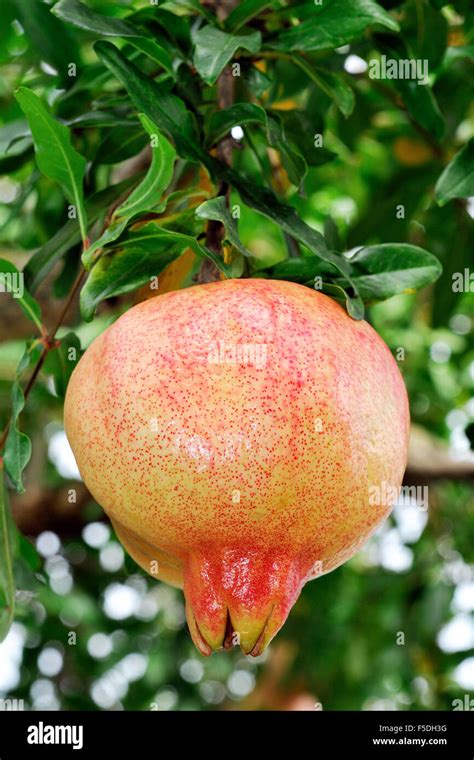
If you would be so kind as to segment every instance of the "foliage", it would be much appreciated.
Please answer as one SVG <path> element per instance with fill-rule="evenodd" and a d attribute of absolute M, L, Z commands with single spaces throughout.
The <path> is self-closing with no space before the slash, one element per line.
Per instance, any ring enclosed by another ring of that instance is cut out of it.
<path fill-rule="evenodd" d="M 225 19 L 215 4 L 186 0 L 153 4 L 147 2 L 4 0 L 1 42 L 0 210 L 2 311 L 11 326 L 0 351 L 0 416 L 5 430 L 0 446 L 15 517 L 22 527 L 22 508 L 44 488 L 52 495 L 75 485 L 46 452 L 60 429 L 65 388 L 80 353 L 109 322 L 140 299 L 175 288 L 193 286 L 208 270 L 216 277 L 267 277 L 291 280 L 322 291 L 339 301 L 354 319 L 368 318 L 396 353 L 403 349 L 400 365 L 410 394 L 412 419 L 424 430 L 468 449 L 465 431 L 474 418 L 473 290 L 469 275 L 474 239 L 472 220 L 474 123 L 468 86 L 474 70 L 473 12 L 466 0 L 380 0 L 269 1 L 241 0 Z M 216 707 L 227 697 L 238 702 L 258 674 L 257 688 L 247 697 L 248 707 L 288 706 L 296 693 L 308 693 L 327 708 L 360 708 L 378 698 L 401 709 L 450 706 L 456 685 L 448 676 L 464 655 L 441 651 L 435 637 L 450 618 L 456 585 L 455 560 L 466 569 L 472 560 L 472 487 L 445 480 L 430 487 L 430 520 L 421 537 L 408 548 L 401 516 L 354 562 L 307 587 L 284 631 L 264 659 L 251 664 L 236 653 L 197 665 L 185 632 L 180 595 L 145 579 L 128 558 L 114 569 L 79 534 L 85 522 L 103 518 L 87 497 L 72 534 L 53 523 L 63 542 L 54 561 L 47 558 L 42 569 L 32 546 L 14 529 L 6 497 L 0 508 L 0 636 L 6 636 L 13 617 L 13 579 L 17 588 L 17 636 L 27 636 L 21 682 L 14 694 L 34 702 L 30 692 L 38 654 L 50 641 L 64 656 L 64 675 L 56 681 L 56 702 L 65 708 L 107 706 L 110 683 L 123 683 L 113 704 L 149 709 L 151 704 L 196 708 Z M 142 601 L 118 626 L 101 602 L 115 582 Z M 400 66 L 404 60 L 427 62 L 428 80 L 374 77 L 375 66 L 389 60 Z M 410 554 L 410 569 L 393 569 L 380 548 L 388 535 Z M 144 655 L 147 670 L 139 682 L 125 678 L 123 661 L 132 651 Z M 93 657 L 88 641 L 99 632 L 113 645 L 108 655 Z M 264 686 L 279 666 L 284 674 L 273 703 Z M 25 528 L 32 537 L 46 527 L 40 517 Z M 117 557 L 121 551 L 112 537 L 103 546 Z M 406 632 L 406 646 L 393 643 L 398 629 Z M 78 632 L 76 647 L 67 645 L 70 630 Z M 464 285 L 456 290 L 453 278 L 462 272 Z M 59 583 L 59 564 L 70 581 Z"/>

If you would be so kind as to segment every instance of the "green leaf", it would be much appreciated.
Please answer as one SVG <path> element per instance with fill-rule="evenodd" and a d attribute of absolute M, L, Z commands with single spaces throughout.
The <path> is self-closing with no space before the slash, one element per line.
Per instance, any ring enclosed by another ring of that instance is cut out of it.
<path fill-rule="evenodd" d="M 152 39 L 144 37 L 134 37 L 127 40 L 129 43 L 141 52 L 145 54 L 156 63 L 164 68 L 166 72 L 170 74 L 175 80 L 176 74 L 173 68 L 173 63 L 167 51 L 160 45 Z"/>
<path fill-rule="evenodd" d="M 29 136 L 29 129 L 27 121 L 22 118 L 3 124 L 0 128 L 0 153 L 2 156 L 7 153 L 12 154 L 16 152 L 12 150 L 13 145 L 20 142 L 24 138 Z M 20 144 L 18 152 L 22 152 L 24 147 Z"/>
<path fill-rule="evenodd" d="M 111 222 L 104 231 L 91 245 L 88 249 L 83 252 L 81 258 L 83 265 L 86 269 L 90 269 L 93 265 L 96 259 L 96 255 L 98 251 L 117 240 L 132 220 L 133 217 L 125 217 L 112 220 Z"/>
<path fill-rule="evenodd" d="M 347 234 L 347 248 L 356 248 L 360 246 L 360 241 L 370 241 L 375 240 L 385 243 L 395 241 L 402 236 L 402 240 L 410 234 L 411 220 L 421 205 L 429 201 L 428 189 L 434 185 L 437 172 L 436 166 L 430 162 L 426 165 L 396 171 L 385 179 L 370 183 L 366 186 L 368 195 L 365 210 L 361 212 L 357 219 L 350 227 Z M 400 218 L 396 213 L 397 207 L 403 205 L 405 218 Z"/>
<path fill-rule="evenodd" d="M 84 265 L 88 268 L 93 260 L 96 252 L 117 239 L 131 221 L 145 211 L 157 210 L 162 211 L 166 205 L 164 201 L 159 205 L 163 192 L 168 186 L 172 178 L 176 153 L 173 147 L 159 131 L 154 123 L 145 114 L 138 114 L 142 124 L 152 140 L 152 160 L 148 171 L 145 177 L 126 200 L 115 210 L 111 221 L 104 233 L 85 251 L 82 257 Z"/>
<path fill-rule="evenodd" d="M 32 320 L 41 332 L 42 326 L 41 307 L 33 297 L 29 294 L 24 285 L 24 273 L 19 271 L 12 263 L 4 259 L 0 259 L 0 292 L 11 292 L 15 300 L 17 300 L 19 305 L 28 318 Z"/>
<path fill-rule="evenodd" d="M 324 129 L 323 124 L 315 124 L 311 116 L 307 111 L 296 110 L 294 111 L 282 112 L 281 116 L 284 122 L 285 132 L 290 139 L 292 144 L 297 145 L 308 166 L 319 166 L 324 164 L 337 158 L 338 154 L 329 150 L 321 145 L 316 145 L 314 137 L 315 133 L 319 133 Z"/>
<path fill-rule="evenodd" d="M 362 298 L 368 302 L 383 300 L 400 293 L 413 292 L 435 281 L 440 275 L 442 271 L 441 264 L 435 256 L 419 247 L 402 243 L 389 243 L 366 247 L 357 252 L 350 260 L 353 271 L 353 279 Z"/>
<path fill-rule="evenodd" d="M 15 589 L 13 571 L 13 559 L 15 551 L 15 530 L 8 502 L 8 494 L 4 480 L 3 466 L 0 462 L 0 586 L 0 643 L 4 640 L 9 630 L 14 617 L 15 599 Z"/>
<path fill-rule="evenodd" d="M 261 106 L 251 103 L 237 103 L 228 108 L 217 111 L 212 114 L 209 124 L 209 132 L 208 141 L 211 146 L 229 132 L 233 126 L 251 123 L 256 123 L 265 129 L 269 145 L 277 149 L 282 154 L 282 161 L 287 171 L 291 182 L 299 188 L 307 172 L 307 163 L 297 148 L 288 141 L 280 115 L 276 113 L 270 114 Z"/>
<path fill-rule="evenodd" d="M 244 80 L 247 91 L 253 94 L 256 98 L 260 98 L 272 85 L 272 79 L 263 72 L 253 65 L 252 64 L 244 74 Z"/>
<path fill-rule="evenodd" d="M 346 293 L 346 304 L 349 314 L 356 319 L 362 319 L 364 315 L 364 308 L 355 283 L 351 276 L 350 265 L 344 258 L 328 250 L 323 236 L 304 222 L 293 207 L 280 203 L 271 191 L 245 180 L 233 171 L 221 169 L 221 174 L 228 176 L 229 180 L 238 191 L 244 203 L 275 222 L 279 227 L 297 240 L 307 246 L 310 251 L 324 261 L 334 265 L 343 276 L 348 285 L 352 287 L 353 294 Z"/>
<path fill-rule="evenodd" d="M 22 152 L 0 158 L 0 175 L 9 174 L 18 170 L 33 157 L 34 153 L 33 145 L 32 142 L 30 146 L 26 145 L 25 150 Z"/>
<path fill-rule="evenodd" d="M 435 196 L 439 205 L 443 205 L 453 198 L 465 198 L 474 196 L 474 137 L 457 153 L 441 174 L 436 184 L 435 191 Z"/>
<path fill-rule="evenodd" d="M 384 300 L 400 293 L 413 292 L 436 280 L 440 275 L 442 270 L 438 259 L 430 253 L 418 247 L 406 244 L 381 244 L 360 249 L 354 256 L 345 259 L 350 268 L 350 281 L 357 289 L 362 300 L 367 303 Z M 337 269 L 333 263 L 329 263 L 315 257 L 304 256 L 299 258 L 287 259 L 266 270 L 265 274 L 274 279 L 283 279 L 313 286 L 315 277 L 323 278 L 323 291 L 343 302 L 347 297 L 344 288 L 345 283 L 338 275 Z"/>
<path fill-rule="evenodd" d="M 355 97 L 352 89 L 346 82 L 343 76 L 317 67 L 299 56 L 294 56 L 293 60 L 319 88 L 325 92 L 334 102 L 342 113 L 346 118 L 352 113 L 355 103 Z"/>
<path fill-rule="evenodd" d="M 465 45 L 457 46 L 452 46 L 448 47 L 445 54 L 443 64 L 449 65 L 455 61 L 465 58 L 470 59 L 474 61 L 474 44 L 469 44 Z"/>
<path fill-rule="evenodd" d="M 431 88 L 428 84 L 423 85 L 419 84 L 415 81 L 398 79 L 393 81 L 395 87 L 401 95 L 406 106 L 410 114 L 417 123 L 438 139 L 443 137 L 445 129 L 444 120 L 434 95 Z"/>
<path fill-rule="evenodd" d="M 310 281 L 307 285 L 317 291 L 329 296 L 334 300 L 344 306 L 347 301 L 347 296 L 346 292 L 343 287 L 334 283 L 330 282 L 322 281 L 316 288 L 313 281 Z"/>
<path fill-rule="evenodd" d="M 79 274 L 79 270 L 81 261 L 77 250 L 70 249 L 64 257 L 59 273 L 54 279 L 52 286 L 52 291 L 55 298 L 60 299 L 67 298 L 71 291 Z"/>
<path fill-rule="evenodd" d="M 441 207 L 432 203 L 423 218 L 426 237 L 441 259 L 443 267 L 443 276 L 439 278 L 432 289 L 431 298 L 432 305 L 431 320 L 434 328 L 444 327 L 454 313 L 459 313 L 460 302 L 462 298 L 454 285 L 460 274 L 465 275 L 466 268 L 472 275 L 472 252 L 474 248 L 474 226 L 468 212 L 467 203 L 455 204 L 449 203 Z M 466 304 L 474 297 L 470 294 L 466 296 Z"/>
<path fill-rule="evenodd" d="M 140 121 L 151 139 L 152 145 L 152 159 L 150 167 L 145 177 L 124 203 L 119 206 L 115 213 L 117 217 L 130 216 L 139 212 L 151 210 L 156 203 L 158 203 L 163 193 L 170 183 L 173 175 L 174 164 L 176 159 L 176 153 L 174 148 L 169 142 L 159 131 L 156 125 L 144 114 L 139 114 Z"/>
<path fill-rule="evenodd" d="M 40 248 L 33 255 L 26 266 L 24 271 L 26 284 L 33 293 L 36 290 L 43 280 L 52 269 L 57 261 L 61 259 L 71 248 L 80 242 L 80 234 L 75 221 L 69 220 L 55 235 Z M 91 218 L 91 222 L 96 221 Z"/>
<path fill-rule="evenodd" d="M 322 5 L 315 5 L 310 18 L 280 33 L 271 47 L 284 51 L 290 51 L 297 50 L 305 52 L 332 49 L 344 45 L 360 35 L 370 26 L 381 25 L 393 31 L 399 31 L 399 24 L 383 8 L 372 0 L 326 0 Z"/>
<path fill-rule="evenodd" d="M 272 279 L 286 280 L 303 284 L 314 279 L 317 276 L 333 276 L 337 275 L 337 271 L 334 266 L 323 261 L 315 256 L 301 256 L 303 257 L 285 259 L 274 266 L 266 270 L 266 274 Z M 258 270 L 255 276 L 259 276 Z"/>
<path fill-rule="evenodd" d="M 214 84 L 220 74 L 239 48 L 243 48 L 254 54 L 260 50 L 261 44 L 261 35 L 258 31 L 243 35 L 230 35 L 211 26 L 205 26 L 193 34 L 193 41 L 195 46 L 194 57 L 194 64 L 202 79 L 208 84 Z"/>
<path fill-rule="evenodd" d="M 30 259 L 24 270 L 26 284 L 29 290 L 34 292 L 56 263 L 74 246 L 80 242 L 80 235 L 77 225 L 74 220 L 70 220 L 42 247 L 36 251 Z M 86 201 L 86 209 L 90 223 L 95 223 L 100 217 L 104 210 L 120 197 L 137 179 L 132 177 L 96 193 Z"/>
<path fill-rule="evenodd" d="M 220 221 L 224 225 L 226 232 L 228 241 L 244 256 L 248 257 L 252 255 L 248 249 L 243 244 L 240 239 L 236 221 L 231 215 L 227 206 L 225 198 L 222 196 L 203 202 L 196 210 L 196 218 L 201 219 Z"/>
<path fill-rule="evenodd" d="M 23 392 L 17 375 L 12 387 L 11 395 L 12 407 L 12 417 L 6 442 L 3 458 L 6 471 L 19 494 L 25 491 L 22 480 L 22 473 L 30 458 L 31 454 L 31 442 L 28 436 L 20 431 L 19 424 L 19 416 L 24 407 L 25 402 Z"/>
<path fill-rule="evenodd" d="M 147 142 L 147 137 L 141 128 L 135 128 L 136 125 L 127 127 L 116 127 L 110 130 L 107 130 L 102 141 L 98 147 L 94 159 L 94 165 L 103 164 L 108 165 L 118 163 L 134 156 L 141 152 Z"/>
<path fill-rule="evenodd" d="M 10 222 L 17 219 L 23 211 L 24 205 L 28 199 L 32 194 L 40 176 L 40 172 L 36 169 L 31 174 L 27 181 L 23 185 L 16 197 L 8 206 L 8 211 L 4 217 L 3 221 L 0 225 L 0 233 L 4 231 Z"/>
<path fill-rule="evenodd" d="M 161 10 L 168 10 L 176 16 L 187 15 L 194 15 L 197 13 L 207 19 L 211 23 L 215 23 L 215 16 L 212 10 L 208 9 L 200 0 L 169 0 L 171 1 L 160 2 L 160 6 Z"/>
<path fill-rule="evenodd" d="M 404 18 L 402 24 L 402 35 L 414 59 L 427 60 L 431 72 L 435 70 L 441 62 L 445 53 L 448 34 L 448 22 L 443 14 L 433 8 L 429 1 L 411 0 L 405 7 Z"/>
<path fill-rule="evenodd" d="M 118 36 L 125 37 L 140 36 L 140 33 L 130 24 L 124 21 L 110 17 L 103 16 L 77 0 L 59 0 L 50 11 L 57 17 L 75 26 L 98 34 L 102 36 Z"/>
<path fill-rule="evenodd" d="M 264 127 L 268 134 L 268 123 L 267 114 L 264 108 L 254 103 L 237 103 L 227 108 L 215 111 L 210 117 L 207 132 L 207 141 L 208 146 L 212 146 L 229 133 L 233 126 L 251 123 L 256 123 Z"/>
<path fill-rule="evenodd" d="M 68 66 L 75 61 L 79 68 L 81 58 L 78 46 L 72 35 L 51 13 L 51 8 L 47 3 L 36 0 L 13 0 L 13 5 L 17 13 L 17 17 L 24 31 L 25 38 L 30 41 L 40 61 L 45 61 L 57 71 L 62 82 L 69 87 L 75 81 L 68 76 Z"/>
<path fill-rule="evenodd" d="M 86 321 L 90 321 L 93 317 L 97 306 L 103 299 L 133 291 L 145 284 L 151 277 L 159 275 L 167 265 L 179 256 L 181 252 L 170 246 L 168 240 L 161 240 L 161 246 L 156 243 L 153 251 L 143 248 L 128 247 L 122 250 L 103 254 L 93 268 L 81 292 L 80 298 L 81 314 Z"/>
<path fill-rule="evenodd" d="M 273 0 L 243 0 L 239 2 L 226 19 L 225 24 L 226 28 L 233 33 L 246 24 L 256 16 L 260 14 L 264 10 L 274 4 Z"/>
<path fill-rule="evenodd" d="M 237 188 L 245 203 L 273 221 L 285 231 L 305 244 L 317 255 L 324 259 L 329 253 L 323 236 L 318 231 L 311 228 L 300 218 L 297 212 L 293 207 L 280 203 L 271 190 L 249 182 L 232 172 L 233 184 Z"/>
<path fill-rule="evenodd" d="M 183 101 L 152 80 L 138 68 L 121 54 L 115 46 L 107 42 L 97 42 L 93 47 L 103 62 L 119 80 L 125 88 L 138 111 L 143 113 L 173 140 L 180 156 L 205 165 L 208 163 L 208 156 L 200 146 L 196 124 L 191 113 L 187 110 Z"/>
<path fill-rule="evenodd" d="M 75 128 L 78 127 L 124 127 L 128 129 L 136 124 L 131 118 L 121 118 L 116 115 L 117 114 L 98 111 L 94 111 L 90 112 L 86 112 L 74 118 L 64 120 L 64 122 L 67 126 Z"/>
<path fill-rule="evenodd" d="M 135 230 L 129 228 L 115 241 L 111 247 L 104 250 L 106 256 L 118 249 L 146 249 L 149 253 L 153 254 L 160 250 L 163 245 L 168 249 L 172 247 L 181 252 L 187 248 L 191 248 L 200 258 L 207 257 L 228 277 L 240 276 L 242 272 L 237 272 L 235 263 L 227 264 L 223 258 L 199 243 L 194 236 L 185 233 L 167 229 L 154 222 L 150 222 Z M 92 274 L 100 260 L 100 258 L 91 271 Z"/>
<path fill-rule="evenodd" d="M 38 552 L 32 542 L 29 540 L 22 534 L 17 531 L 18 547 L 18 555 L 29 569 L 35 573 L 39 571 L 42 565 L 42 560 Z"/>
<path fill-rule="evenodd" d="M 52 375 L 56 393 L 60 398 L 64 399 L 68 383 L 71 375 L 81 356 L 81 348 L 80 341 L 75 333 L 70 332 L 61 338 L 58 346 L 49 351 L 44 366 L 45 373 Z"/>
<path fill-rule="evenodd" d="M 409 113 L 413 120 L 438 139 L 443 136 L 445 127 L 443 118 L 429 83 L 419 84 L 417 80 L 400 77 L 392 79 L 386 78 L 391 83 L 395 90 L 400 94 Z M 389 61 L 404 61 L 412 59 L 402 40 L 390 38 L 390 42 L 386 43 L 385 38 L 380 38 L 379 47 L 386 59 L 387 68 Z M 389 74 L 389 68 L 385 73 L 381 68 L 380 72 L 376 72 L 377 59 L 372 59 L 369 69 L 369 76 L 373 77 L 375 73 L 382 75 L 384 73 Z"/>
<path fill-rule="evenodd" d="M 76 151 L 71 143 L 71 135 L 69 129 L 55 120 L 38 96 L 32 91 L 25 87 L 21 87 L 14 93 L 28 120 L 34 141 L 37 164 L 44 175 L 60 184 L 67 198 L 75 207 L 78 217 L 80 232 L 84 242 L 87 237 L 87 221 L 83 195 L 83 182 L 86 166 L 86 159 Z"/>
<path fill-rule="evenodd" d="M 163 228 L 154 223 L 149 223 L 137 230 L 129 230 L 114 244 L 120 248 L 106 249 L 93 267 L 81 292 L 80 300 L 82 317 L 88 322 L 93 318 L 97 305 L 106 298 L 133 291 L 148 282 L 151 277 L 159 275 L 163 269 L 189 247 L 199 256 L 209 258 L 227 276 L 240 276 L 241 272 L 238 263 L 226 264 L 221 257 L 200 244 L 193 236 Z"/>
<path fill-rule="evenodd" d="M 331 216 L 326 216 L 324 223 L 324 237 L 327 245 L 330 250 L 337 251 L 341 250 L 341 244 L 338 227 L 335 222 Z"/>

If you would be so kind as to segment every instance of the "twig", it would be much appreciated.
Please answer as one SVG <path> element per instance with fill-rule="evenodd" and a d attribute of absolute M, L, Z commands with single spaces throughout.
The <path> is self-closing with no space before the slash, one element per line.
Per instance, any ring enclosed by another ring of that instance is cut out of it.
<path fill-rule="evenodd" d="M 55 324 L 50 332 L 44 331 L 41 340 L 43 348 L 23 393 L 25 402 L 26 401 L 36 381 L 48 354 L 52 349 L 56 347 L 56 335 L 61 326 L 66 315 L 81 285 L 86 272 L 85 268 L 82 265 L 63 308 Z M 100 234 L 101 236 L 110 223 L 115 209 L 122 200 L 122 196 L 108 208 Z M 5 427 L 0 437 L 0 453 L 3 451 L 11 423 L 11 417 Z M 89 244 L 88 237 L 84 242 L 83 251 L 86 250 Z"/>
<path fill-rule="evenodd" d="M 82 267 L 76 279 L 62 311 L 53 329 L 50 333 L 45 333 L 41 340 L 43 347 L 40 355 L 23 393 L 24 399 L 26 401 L 35 382 L 43 366 L 49 351 L 56 347 L 55 339 L 58 331 L 61 326 L 67 312 L 80 286 L 86 270 Z M 0 438 L 0 451 L 3 451 L 11 423 L 11 418 L 7 423 Z"/>
<path fill-rule="evenodd" d="M 217 99 L 219 109 L 225 109 L 233 104 L 235 91 L 235 79 L 230 68 L 226 66 L 219 76 L 217 82 Z M 206 246 L 216 254 L 222 254 L 222 244 L 225 232 L 223 223 L 213 220 L 208 220 L 206 227 Z M 218 267 L 209 259 L 204 259 L 197 277 L 197 282 L 201 284 L 219 280 L 220 274 Z M 232 161 L 233 141 L 231 135 L 226 135 L 217 143 L 217 158 L 229 167 Z M 238 4 L 238 0 L 215 0 L 213 4 L 219 21 L 224 22 L 231 12 Z M 221 182 L 216 195 L 225 197 L 228 207 L 230 199 L 230 185 L 226 182 Z"/>
<path fill-rule="evenodd" d="M 27 383 L 23 394 L 26 401 L 34 385 L 43 366 L 49 351 L 56 347 L 56 335 L 63 322 L 68 311 L 81 285 L 86 272 L 85 268 L 82 265 L 62 310 L 55 324 L 50 332 L 43 328 L 41 341 L 43 348 L 31 375 Z M 131 186 L 118 197 L 109 207 L 105 216 L 102 227 L 99 233 L 99 238 L 110 225 L 115 210 L 126 198 L 131 193 L 133 188 Z M 11 422 L 11 417 L 5 427 L 0 437 L 0 458 L 4 448 Z M 134 176 L 137 166 L 136 162 L 130 164 L 128 171 L 133 173 L 128 176 Z M 83 241 L 83 253 L 90 246 L 89 238 L 85 237 Z M 145 154 L 140 154 L 140 169 L 145 155 L 150 159 L 149 152 Z"/>

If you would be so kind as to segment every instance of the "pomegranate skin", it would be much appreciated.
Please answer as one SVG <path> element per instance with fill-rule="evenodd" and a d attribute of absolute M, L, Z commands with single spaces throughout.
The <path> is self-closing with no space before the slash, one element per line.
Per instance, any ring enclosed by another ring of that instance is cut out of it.
<path fill-rule="evenodd" d="M 239 643 L 244 652 L 258 656 L 285 621 L 305 582 L 340 565 L 354 555 L 390 511 L 391 504 L 370 494 L 391 492 L 400 486 L 406 464 L 409 417 L 407 395 L 398 367 L 386 345 L 366 321 L 353 321 L 341 306 L 325 295 L 295 283 L 257 279 L 219 281 L 161 295 L 131 308 L 91 344 L 72 374 L 65 402 L 65 429 L 86 486 L 112 519 L 118 536 L 129 553 L 150 574 L 185 591 L 188 625 L 198 649 L 204 654 Z"/>

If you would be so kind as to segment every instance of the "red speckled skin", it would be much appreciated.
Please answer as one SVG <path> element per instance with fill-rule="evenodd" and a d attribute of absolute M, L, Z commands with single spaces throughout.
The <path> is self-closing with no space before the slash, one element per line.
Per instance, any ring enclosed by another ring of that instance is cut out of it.
<path fill-rule="evenodd" d="M 355 553 L 390 510 L 390 504 L 375 506 L 369 502 L 370 487 L 384 483 L 399 487 L 405 470 L 409 421 L 407 394 L 397 365 L 385 344 L 367 322 L 352 320 L 335 301 L 302 285 L 280 281 L 245 279 L 213 283 L 159 296 L 132 308 L 94 341 L 71 376 L 65 404 L 65 428 L 85 483 L 113 521 L 120 538 L 133 557 L 150 573 L 185 590 L 189 626 L 195 643 L 203 654 L 232 644 L 232 630 L 245 653 L 259 654 L 284 622 L 305 581 L 333 569 Z M 231 353 L 245 343 L 251 347 L 246 358 Z"/>

